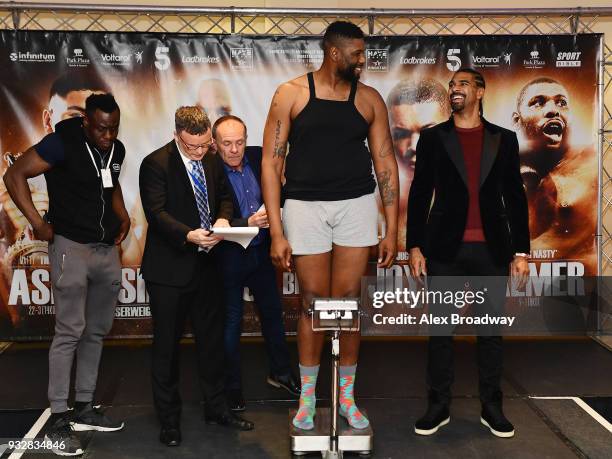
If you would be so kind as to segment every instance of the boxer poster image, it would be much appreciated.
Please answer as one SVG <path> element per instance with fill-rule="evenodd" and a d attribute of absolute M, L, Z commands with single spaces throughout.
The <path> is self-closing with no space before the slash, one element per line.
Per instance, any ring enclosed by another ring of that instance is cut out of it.
<path fill-rule="evenodd" d="M 147 294 L 139 270 L 147 227 L 139 200 L 138 167 L 145 156 L 165 143 L 173 128 L 173 115 L 177 106 L 199 104 L 213 121 L 226 114 L 239 115 L 248 126 L 248 145 L 261 145 L 265 118 L 274 90 L 281 83 L 320 66 L 323 56 L 318 37 L 129 33 L 30 32 L 0 31 L 0 39 L 0 143 L 0 176 L 27 149 L 53 130 L 58 120 L 82 115 L 88 94 L 113 92 L 122 110 L 119 138 L 127 148 L 121 179 L 124 199 L 132 221 L 131 232 L 121 246 L 122 282 L 112 336 L 146 336 L 151 333 Z M 570 269 L 585 276 L 598 275 L 596 250 L 598 183 L 597 133 L 598 124 L 597 63 L 600 35 L 520 36 L 367 37 L 366 42 L 366 65 L 361 80 L 377 89 L 387 104 L 392 138 L 400 174 L 400 201 L 397 264 L 379 276 L 407 276 L 406 231 L 407 199 L 417 159 L 416 146 L 421 131 L 450 117 L 447 89 L 451 74 L 462 66 L 470 66 L 482 72 L 488 84 L 483 116 L 492 122 L 515 131 L 519 139 L 521 170 L 529 202 L 533 270 L 544 276 Z M 0 183 L 0 339 L 33 339 L 51 336 L 53 324 L 53 295 L 50 288 L 46 242 L 36 241 L 30 228 Z M 295 331 L 299 286 L 293 273 L 279 273 L 278 282 L 285 304 L 286 330 Z M 43 214 L 49 206 L 43 177 L 29 180 L 35 206 Z M 245 311 L 244 333 L 259 333 L 258 319 L 252 304 Z M 374 262 L 370 274 L 377 275 Z"/>

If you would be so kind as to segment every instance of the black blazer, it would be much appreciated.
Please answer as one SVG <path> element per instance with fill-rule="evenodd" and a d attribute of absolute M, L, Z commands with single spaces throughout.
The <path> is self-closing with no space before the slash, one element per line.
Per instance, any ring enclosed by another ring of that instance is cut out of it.
<path fill-rule="evenodd" d="M 409 192 L 407 227 L 407 248 L 419 247 L 424 255 L 442 261 L 453 261 L 462 241 L 467 219 L 469 197 L 465 164 L 452 117 L 448 121 L 422 131 L 417 146 L 417 158 L 414 178 Z M 487 245 L 494 259 L 501 265 L 512 260 L 514 253 L 529 253 L 530 243 L 528 224 L 528 206 L 519 167 L 518 141 L 514 132 L 488 122 L 483 119 L 484 137 L 481 161 L 479 201 L 483 230 Z M 430 203 L 435 192 L 434 204 Z"/>
<path fill-rule="evenodd" d="M 161 284 L 180 287 L 185 285 L 192 280 L 195 270 L 198 253 L 197 246 L 186 241 L 186 236 L 189 231 L 200 227 L 200 220 L 194 194 L 188 174 L 174 140 L 147 156 L 141 164 L 139 178 L 141 199 L 148 226 L 146 242 L 142 262 L 141 271 L 145 280 Z M 231 196 L 227 185 L 222 162 L 218 155 L 207 153 L 202 160 L 206 180 L 209 206 L 212 222 L 219 218 L 231 220 L 233 212 Z"/>

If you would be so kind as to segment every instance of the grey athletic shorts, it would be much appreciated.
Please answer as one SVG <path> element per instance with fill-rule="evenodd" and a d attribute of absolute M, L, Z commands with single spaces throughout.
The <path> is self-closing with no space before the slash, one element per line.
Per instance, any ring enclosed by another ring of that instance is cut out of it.
<path fill-rule="evenodd" d="M 293 255 L 306 255 L 326 253 L 332 250 L 332 244 L 350 247 L 368 247 L 378 244 L 378 233 L 377 229 L 378 215 L 378 209 L 374 193 L 356 198 L 336 201 L 308 201 L 287 199 L 284 204 L 282 214 L 284 233 L 291 246 Z"/>

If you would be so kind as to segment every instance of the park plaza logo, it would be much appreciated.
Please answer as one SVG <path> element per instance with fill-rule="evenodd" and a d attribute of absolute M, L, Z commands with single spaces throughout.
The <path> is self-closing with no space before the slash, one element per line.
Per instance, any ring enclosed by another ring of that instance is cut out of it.
<path fill-rule="evenodd" d="M 230 61 L 232 69 L 247 70 L 253 70 L 253 48 L 230 48 Z"/>
<path fill-rule="evenodd" d="M 35 53 L 28 51 L 24 52 L 18 51 L 14 51 L 9 54 L 9 57 L 12 62 L 35 63 L 54 63 L 56 59 L 56 55 L 52 53 Z"/>
<path fill-rule="evenodd" d="M 87 67 L 90 63 L 90 59 L 84 56 L 82 48 L 74 48 L 71 56 L 66 57 L 66 62 L 69 67 Z"/>
<path fill-rule="evenodd" d="M 558 52 L 557 57 L 556 63 L 556 67 L 581 67 L 581 59 L 580 61 L 581 52 Z"/>
<path fill-rule="evenodd" d="M 523 64 L 525 68 L 541 68 L 545 67 L 546 63 L 540 56 L 540 52 L 536 49 L 530 51 L 528 59 L 523 59 Z"/>
<path fill-rule="evenodd" d="M 388 49 L 366 49 L 366 70 L 376 72 L 388 72 L 389 68 L 389 58 Z"/>
<path fill-rule="evenodd" d="M 100 56 L 103 65 L 118 66 L 125 66 L 130 65 L 133 63 L 142 64 L 143 60 L 143 50 L 139 50 L 134 52 L 117 54 L 115 53 L 101 53 Z"/>

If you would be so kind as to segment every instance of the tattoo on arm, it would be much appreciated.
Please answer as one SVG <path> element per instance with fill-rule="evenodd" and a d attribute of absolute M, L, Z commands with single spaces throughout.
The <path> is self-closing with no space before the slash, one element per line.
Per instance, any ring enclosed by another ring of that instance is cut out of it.
<path fill-rule="evenodd" d="M 394 154 L 394 151 L 392 142 L 390 138 L 386 136 L 385 140 L 381 146 L 380 150 L 379 148 L 378 156 L 381 158 L 385 157 L 390 154 Z"/>
<path fill-rule="evenodd" d="M 392 186 L 391 181 L 391 171 L 383 171 L 377 174 L 377 178 L 379 189 L 381 194 L 382 202 L 384 206 L 388 206 L 393 205 L 395 199 L 397 195 L 397 190 Z"/>
<path fill-rule="evenodd" d="M 279 94 L 279 90 L 277 89 L 273 97 L 272 104 L 273 108 L 274 107 L 278 106 L 278 103 L 277 98 Z"/>
<path fill-rule="evenodd" d="M 280 120 L 277 120 L 276 124 L 275 133 L 275 138 L 273 154 L 275 156 L 273 157 L 284 158 L 286 154 L 287 145 L 287 141 L 281 141 L 280 138 L 281 125 L 282 125 Z"/>

